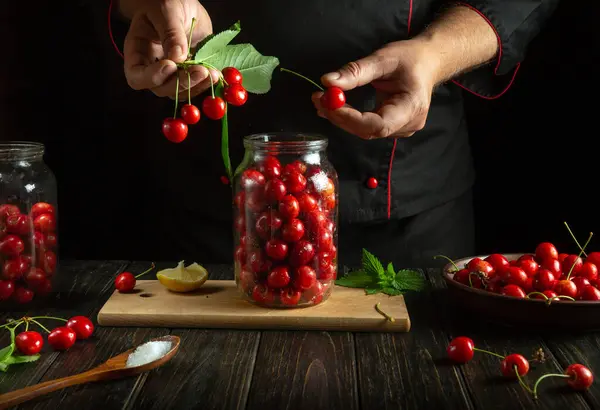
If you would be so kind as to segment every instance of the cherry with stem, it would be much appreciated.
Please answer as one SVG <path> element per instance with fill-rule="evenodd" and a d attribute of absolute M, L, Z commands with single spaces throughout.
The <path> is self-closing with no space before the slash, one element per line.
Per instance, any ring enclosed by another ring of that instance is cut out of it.
<path fill-rule="evenodd" d="M 581 249 L 580 253 L 578 254 L 578 258 L 580 258 L 584 252 L 591 239 L 594 233 L 590 232 L 589 236 L 583 247 Z M 570 280 L 571 275 L 575 266 L 575 263 L 573 263 L 566 278 L 566 280 Z"/>

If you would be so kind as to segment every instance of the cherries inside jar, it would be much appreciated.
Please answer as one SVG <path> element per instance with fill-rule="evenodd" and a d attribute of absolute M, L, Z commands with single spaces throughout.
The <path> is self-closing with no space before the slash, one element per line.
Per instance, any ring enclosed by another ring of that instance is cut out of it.
<path fill-rule="evenodd" d="M 43 161 L 44 149 L 43 144 L 25 142 L 0 143 L 0 306 L 9 305 L 26 305 L 52 293 L 58 258 L 58 242 L 57 227 L 58 217 L 56 199 L 56 182 L 53 174 Z"/>
<path fill-rule="evenodd" d="M 234 261 L 236 282 L 239 289 L 247 300 L 255 304 L 268 307 L 294 308 L 316 305 L 326 300 L 331 293 L 337 274 L 338 178 L 335 170 L 326 155 L 327 139 L 323 137 L 286 133 L 250 135 L 244 139 L 245 155 L 234 181 Z"/>

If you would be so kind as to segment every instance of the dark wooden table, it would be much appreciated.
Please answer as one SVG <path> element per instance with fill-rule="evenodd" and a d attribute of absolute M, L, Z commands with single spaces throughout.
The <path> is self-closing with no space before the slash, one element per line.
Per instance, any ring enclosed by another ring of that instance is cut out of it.
<path fill-rule="evenodd" d="M 395 409 L 517 409 L 521 408 L 574 409 L 600 408 L 600 383 L 596 382 L 589 391 L 582 393 L 572 392 L 562 379 L 550 378 L 540 387 L 541 397 L 536 401 L 516 381 L 507 381 L 500 376 L 499 359 L 478 353 L 470 363 L 460 366 L 449 364 L 444 350 L 452 336 L 467 335 L 480 347 L 503 354 L 518 352 L 530 357 L 536 349 L 542 348 L 547 356 L 546 362 L 533 364 L 528 379 L 529 383 L 545 372 L 561 372 L 569 363 L 578 362 L 600 372 L 600 338 L 597 333 L 567 334 L 551 329 L 546 335 L 487 324 L 474 313 L 466 315 L 453 309 L 446 298 L 445 286 L 437 269 L 422 269 L 431 284 L 431 291 L 406 296 L 412 323 L 412 330 L 405 334 L 287 331 L 262 331 L 96 327 L 95 335 L 89 340 L 79 342 L 67 352 L 58 353 L 44 347 L 42 358 L 35 363 L 12 366 L 8 372 L 0 374 L 0 393 L 84 371 L 129 348 L 152 337 L 172 333 L 181 337 L 182 343 L 179 353 L 165 366 L 135 378 L 71 387 L 19 406 L 24 409 L 204 409 L 310 410 Z M 113 279 L 121 271 L 141 272 L 149 266 L 149 262 L 107 261 L 62 261 L 59 292 L 46 307 L 30 312 L 2 312 L 2 319 L 36 313 L 62 316 L 87 315 L 95 320 L 98 311 L 113 291 Z M 232 279 L 232 272 L 229 266 L 207 266 L 213 279 Z M 0 332 L 0 347 L 8 343 L 8 332 Z M 175 264 L 158 264 L 159 269 Z"/>

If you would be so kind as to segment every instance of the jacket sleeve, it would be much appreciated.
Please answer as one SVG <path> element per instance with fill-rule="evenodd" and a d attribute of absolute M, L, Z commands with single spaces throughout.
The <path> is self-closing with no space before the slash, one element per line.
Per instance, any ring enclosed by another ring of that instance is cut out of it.
<path fill-rule="evenodd" d="M 484 66 L 463 74 L 457 78 L 453 82 L 474 94 L 486 99 L 492 99 L 500 97 L 510 88 L 518 71 L 521 62 L 524 58 L 529 44 L 538 33 L 557 7 L 559 0 L 467 0 L 456 4 L 468 7 L 482 16 L 495 32 L 498 41 L 499 49 L 496 61 L 489 65 Z"/>

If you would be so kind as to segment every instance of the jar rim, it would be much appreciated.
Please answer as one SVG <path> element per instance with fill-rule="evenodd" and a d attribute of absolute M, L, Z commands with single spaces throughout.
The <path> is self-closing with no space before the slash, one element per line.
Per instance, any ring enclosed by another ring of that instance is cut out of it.
<path fill-rule="evenodd" d="M 27 160 L 39 158 L 44 155 L 45 148 L 44 144 L 36 142 L 26 141 L 5 141 L 0 143 L 0 160 Z"/>
<path fill-rule="evenodd" d="M 322 150 L 326 148 L 328 144 L 328 138 L 321 135 L 309 133 L 289 132 L 268 132 L 264 133 L 258 133 L 249 135 L 244 137 L 244 147 L 252 149 L 277 149 Z"/>

